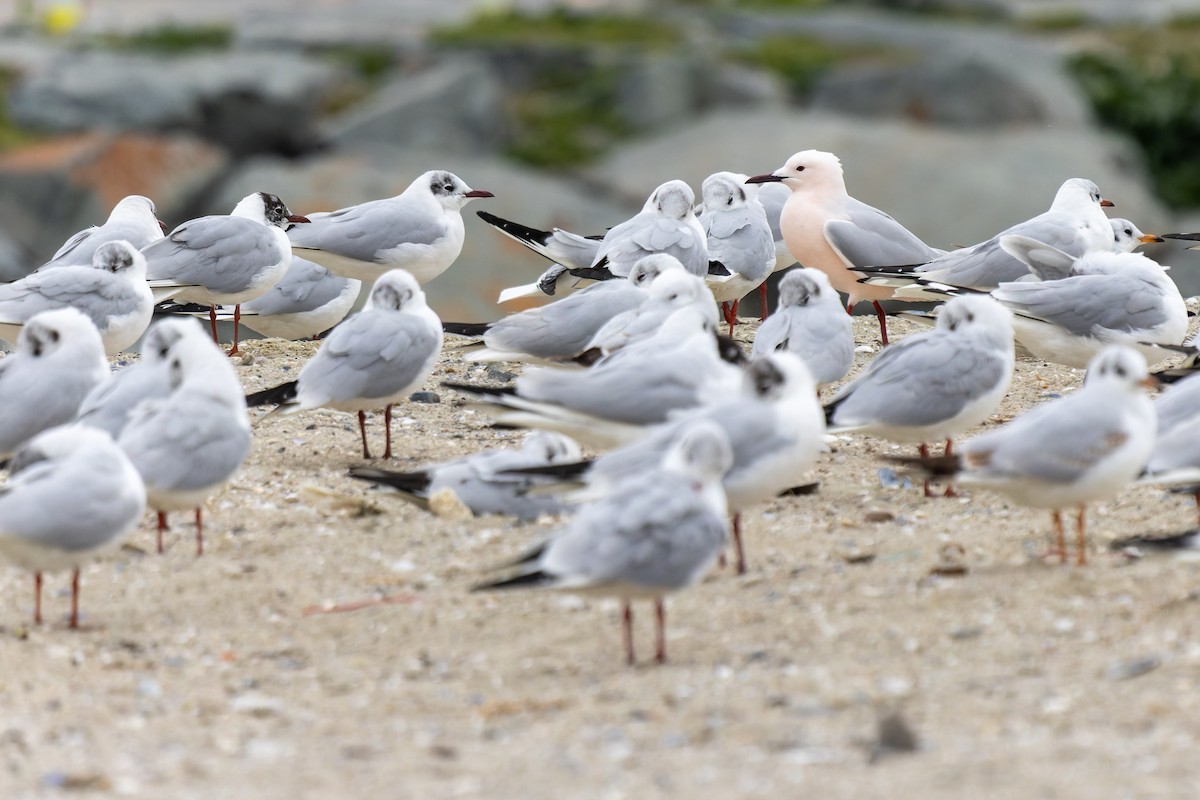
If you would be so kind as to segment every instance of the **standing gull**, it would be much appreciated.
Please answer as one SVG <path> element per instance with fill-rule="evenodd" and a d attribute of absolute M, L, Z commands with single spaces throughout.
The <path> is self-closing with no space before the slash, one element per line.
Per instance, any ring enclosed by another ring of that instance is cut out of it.
<path fill-rule="evenodd" d="M 958 484 L 994 490 L 1021 505 L 1052 510 L 1056 547 L 1050 552 L 1066 563 L 1067 553 L 1061 511 L 1077 506 L 1077 565 L 1086 564 L 1085 504 L 1110 499 L 1140 475 L 1155 445 L 1156 425 L 1154 406 L 1144 390 L 1154 384 L 1143 356 L 1130 348 L 1115 345 L 1100 352 L 1091 362 L 1081 390 L 1040 405 L 1020 415 L 1006 425 L 963 442 L 954 454 L 940 459 L 891 459 L 921 465 L 935 474 L 952 476 Z"/>
<path fill-rule="evenodd" d="M 18 566 L 34 573 L 34 624 L 42 623 L 41 604 L 43 572 L 73 569 L 69 628 L 78 628 L 80 566 L 98 552 L 112 546 L 137 526 L 146 506 L 145 488 L 139 475 L 122 450 L 102 431 L 76 426 L 65 426 L 47 430 L 30 440 L 16 452 L 9 465 L 9 480 L 0 490 L 0 555 Z"/>
<path fill-rule="evenodd" d="M 785 275 L 779 283 L 779 303 L 775 314 L 761 324 L 755 335 L 752 352 L 754 357 L 780 351 L 793 353 L 803 359 L 820 388 L 843 378 L 853 365 L 855 347 L 852 320 L 845 312 L 826 275 L 818 270 L 810 268 L 799 268 Z"/>
<path fill-rule="evenodd" d="M 880 268 L 861 273 L 872 277 L 872 284 L 879 287 L 905 285 L 907 279 L 919 277 L 956 286 L 985 290 L 993 289 L 1002 283 L 1020 280 L 1029 274 L 1029 266 L 1001 245 L 1005 236 L 1023 236 L 1076 257 L 1095 252 L 1112 252 L 1116 247 L 1114 228 L 1102 209 L 1114 205 L 1103 197 L 1094 181 L 1082 178 L 1070 178 L 1060 186 L 1048 211 L 1011 227 L 976 245 L 951 251 L 924 264 L 897 266 L 889 269 L 890 264 L 860 265 Z"/>
<path fill-rule="evenodd" d="M 141 337 L 152 319 L 155 291 L 165 296 L 185 288 L 171 281 L 157 281 L 153 291 L 146 280 L 146 261 L 128 241 L 114 241 L 102 244 L 94 251 L 91 266 L 66 266 L 33 273 L 15 282 L 0 285 L 0 338 L 13 342 L 26 321 L 41 311 L 69 307 L 75 308 L 86 314 L 100 332 L 107 355 L 113 355 L 130 347 Z"/>
<path fill-rule="evenodd" d="M 68 239 L 49 261 L 42 265 L 39 270 L 64 266 L 85 266 L 92 263 L 95 250 L 107 242 L 122 240 L 129 242 L 135 249 L 140 249 L 161 238 L 164 233 L 164 226 L 157 218 L 154 204 L 149 198 L 139 195 L 131 195 L 124 198 L 115 205 L 105 223 L 78 232 Z"/>
<path fill-rule="evenodd" d="M 473 199 L 494 197 L 490 191 L 472 189 L 454 174 L 443 170 L 431 170 L 419 176 L 400 194 L 394 197 L 370 201 L 335 211 L 308 214 L 309 224 L 292 228 L 288 233 L 294 254 L 321 265 L 339 275 L 371 284 L 392 268 L 404 268 L 421 284 L 427 283 L 452 265 L 461 252 L 465 237 L 461 209 Z"/>
<path fill-rule="evenodd" d="M 619 483 L 603 498 L 581 509 L 565 528 L 508 565 L 516 571 L 511 576 L 475 587 L 477 591 L 516 588 L 548 588 L 591 595 L 616 597 L 622 601 L 626 663 L 635 664 L 631 604 L 634 599 L 654 600 L 656 615 L 656 662 L 666 662 L 664 595 L 697 583 L 716 561 L 726 538 L 726 497 L 720 481 L 732 463 L 732 454 L 726 434 L 712 423 L 698 423 L 688 429 L 655 467 Z"/>
<path fill-rule="evenodd" d="M 872 434 L 895 442 L 918 443 L 922 458 L 928 455 L 927 442 L 945 440 L 947 455 L 951 450 L 952 438 L 983 422 L 995 411 L 1007 391 L 1015 364 L 1011 315 L 1003 306 L 985 295 L 956 298 L 943 307 L 933 330 L 908 337 L 881 352 L 856 379 L 841 389 L 826 406 L 826 421 L 832 433 L 845 431 Z M 924 487 L 925 496 L 932 496 L 928 480 Z"/>
<path fill-rule="evenodd" d="M 108 377 L 109 371 L 99 333 L 89 319 L 75 308 L 63 308 L 37 314 L 25 325 L 17 339 L 15 352 L 0 358 L 0 405 L 5 411 L 0 416 L 0 458 L 7 458 L 22 444 L 40 432 L 73 420 L 87 394 Z"/>
<path fill-rule="evenodd" d="M 709 259 L 707 282 L 717 302 L 721 304 L 724 318 L 729 327 L 729 336 L 733 335 L 740 299 L 762 284 L 771 273 L 776 261 L 775 244 L 765 210 L 757 198 L 757 186 L 746 184 L 747 176 L 730 172 L 718 172 L 706 178 L 702 186 L 703 203 L 699 218 L 706 234 Z"/>
<path fill-rule="evenodd" d="M 889 215 L 850 196 L 846 189 L 841 162 L 833 153 L 810 150 L 797 153 L 773 173 L 751 177 L 749 183 L 782 182 L 793 192 L 783 207 L 780 224 L 787 248 L 801 265 L 819 269 L 828 275 L 834 288 L 848 296 L 848 311 L 860 300 L 870 300 L 878 314 L 882 343 L 888 344 L 886 314 L 878 301 L 892 297 L 891 289 L 863 285 L 853 270 L 860 267 L 924 263 L 937 257 L 942 252 L 929 247 Z"/>
<path fill-rule="evenodd" d="M 168 356 L 171 347 L 195 327 L 194 321 L 186 319 L 163 319 L 151 326 L 143 342 L 141 361 L 123 368 L 91 390 L 81 404 L 76 420 L 79 424 L 106 431 L 114 440 L 118 439 L 136 405 L 144 400 L 169 396 L 172 390 Z"/>
<path fill-rule="evenodd" d="M 176 292 L 175 298 L 180 302 L 209 305 L 213 340 L 217 341 L 216 304 L 235 304 L 233 340 L 229 355 L 238 354 L 240 304 L 262 296 L 282 278 L 291 261 L 290 245 L 285 230 L 295 223 L 308 222 L 305 217 L 293 215 L 276 195 L 260 192 L 249 195 L 237 204 L 230 215 L 205 216 L 183 223 L 162 239 L 143 249 L 149 279 L 168 279 L 195 287 Z"/>
<path fill-rule="evenodd" d="M 187 321 L 181 338 L 169 347 L 167 364 L 171 391 L 168 396 L 144 400 L 133 409 L 118 442 L 144 479 L 149 505 L 157 511 L 156 550 L 163 552 L 162 533 L 167 527 L 167 512 L 175 510 L 195 509 L 196 555 L 203 555 L 202 503 L 230 479 L 250 453 L 251 431 L 238 375 L 219 347 L 207 339 L 199 322 Z"/>
<path fill-rule="evenodd" d="M 383 274 L 375 284 L 363 310 L 336 327 L 302 369 L 297 379 L 250 395 L 246 399 L 250 406 L 278 404 L 277 412 L 290 413 L 324 407 L 357 413 L 362 440 L 363 458 L 371 458 L 365 429 L 367 409 L 383 409 L 386 442 L 383 458 L 391 458 L 391 407 L 423 384 L 437 362 L 443 339 L 440 320 L 426 303 L 425 295 L 414 277 L 404 270 L 396 269 Z"/>

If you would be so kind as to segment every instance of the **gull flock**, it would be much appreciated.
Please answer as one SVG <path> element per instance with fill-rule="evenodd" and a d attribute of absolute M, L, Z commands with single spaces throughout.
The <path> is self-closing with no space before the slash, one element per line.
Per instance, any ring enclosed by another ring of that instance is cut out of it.
<path fill-rule="evenodd" d="M 0 451 L 9 475 L 0 492 L 0 554 L 35 577 L 34 622 L 42 622 L 42 573 L 72 570 L 70 628 L 79 626 L 79 566 L 122 541 L 154 511 L 160 553 L 170 511 L 194 513 L 197 557 L 204 552 L 202 507 L 234 477 L 252 447 L 251 408 L 271 407 L 255 421 L 324 407 L 357 414 L 363 459 L 372 459 L 365 412 L 383 411 L 385 460 L 392 457 L 391 409 L 424 384 L 440 360 L 522 363 L 512 383 L 446 383 L 499 425 L 532 429 L 519 449 L 493 449 L 408 472 L 348 463 L 351 476 L 385 488 L 424 508 L 447 491 L 474 514 L 505 514 L 522 521 L 555 516 L 562 525 L 503 565 L 481 565 L 476 591 L 541 588 L 617 598 L 623 605 L 625 656 L 633 664 L 632 601 L 648 600 L 656 611 L 656 661 L 666 660 L 664 597 L 699 581 L 732 550 L 733 570 L 748 570 L 739 515 L 787 491 L 820 491 L 810 477 L 832 434 L 862 435 L 916 446 L 912 455 L 886 458 L 930 483 L 994 492 L 1052 515 L 1051 559 L 1087 564 L 1085 509 L 1140 481 L 1200 494 L 1200 383 L 1189 364 L 1160 374 L 1174 384 L 1151 400 L 1159 381 L 1149 367 L 1181 352 L 1195 357 L 1184 300 L 1164 268 L 1136 250 L 1162 240 L 1104 212 L 1111 204 L 1087 178 L 1066 179 L 1045 212 L 969 247 L 946 250 L 924 243 L 893 217 L 850 196 L 836 155 L 808 149 L 766 174 L 715 171 L 696 193 L 676 179 L 652 189 L 641 212 L 596 236 L 534 227 L 479 211 L 484 222 L 551 262 L 536 282 L 507 289 L 498 300 L 539 297 L 547 302 L 489 323 L 441 321 L 420 287 L 450 267 L 463 249 L 463 206 L 493 196 L 445 170 L 426 171 L 398 196 L 300 216 L 267 191 L 249 195 L 227 214 L 192 219 L 168 231 L 145 196 L 125 197 L 103 224 L 77 233 L 30 276 L 0 287 L 0 337 L 14 348 L 0 359 Z M 237 352 L 240 324 L 267 336 L 321 341 L 295 380 L 247 396 L 227 356 Z M 1079 390 L 1044 402 L 983 434 L 961 439 L 994 414 L 1010 387 L 1016 359 L 1030 356 L 1088 371 Z M 739 301 L 777 271 L 786 269 L 774 312 L 763 318 L 748 352 L 733 338 Z M 852 369 L 856 345 L 847 310 L 869 301 L 879 317 L 881 350 L 860 374 L 830 393 Z M 890 343 L 884 300 L 926 304 L 926 310 L 891 310 L 931 327 Z M 141 341 L 141 361 L 112 372 L 106 358 Z M 218 320 L 236 325 L 228 354 L 218 340 Z M 1074 559 L 1062 517 L 1075 513 Z M 347 316 L 365 287 L 363 310 Z"/>

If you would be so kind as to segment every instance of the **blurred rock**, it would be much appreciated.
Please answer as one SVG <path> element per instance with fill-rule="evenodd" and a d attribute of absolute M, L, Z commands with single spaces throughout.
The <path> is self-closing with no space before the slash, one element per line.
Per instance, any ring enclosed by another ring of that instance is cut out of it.
<path fill-rule="evenodd" d="M 265 190 L 280 194 L 295 213 L 331 210 L 400 193 L 419 173 L 436 168 L 450 169 L 475 188 L 493 191 L 497 198 L 472 202 L 463 213 L 467 239 L 461 256 L 452 268 L 425 287 L 432 306 L 444 319 L 493 320 L 513 311 L 542 301 L 497 305 L 495 299 L 502 288 L 534 281 L 550 263 L 495 231 L 476 217 L 475 210 L 485 210 L 522 223 L 542 227 L 557 226 L 587 234 L 600 233 L 637 212 L 645 197 L 626 204 L 593 187 L 489 158 L 479 158 L 433 150 L 366 146 L 354 152 L 325 154 L 298 161 L 262 157 L 245 160 L 234 175 L 216 190 L 210 206 L 225 211 L 251 191 Z"/>
<path fill-rule="evenodd" d="M 675 124 L 691 115 L 698 106 L 700 89 L 696 77 L 697 70 L 690 59 L 680 54 L 646 54 L 642 57 L 633 60 L 623 69 L 617 92 L 617 100 L 621 117 L 637 131 Z"/>
<path fill-rule="evenodd" d="M 660 182 L 679 177 L 697 188 L 706 176 L 720 169 L 755 174 L 774 170 L 796 151 L 812 148 L 832 151 L 842 158 L 851 195 L 887 211 L 933 246 L 948 247 L 972 244 L 1045 210 L 1062 181 L 1077 176 L 1092 178 L 1117 205 L 1111 213 L 1132 219 L 1145 231 L 1161 230 L 1169 215 L 1152 193 L 1134 148 L 1123 139 L 1087 128 L 1019 127 L 997 133 L 990 130 L 937 128 L 890 120 L 870 120 L 819 112 L 762 111 L 714 112 L 684 127 L 632 143 L 586 172 L 597 186 L 638 203 Z"/>
<path fill-rule="evenodd" d="M 817 82 L 810 104 L 812 108 L 875 117 L 900 117 L 928 124 L 975 127 L 1049 122 L 1053 115 L 1036 93 L 1030 90 L 1008 72 L 976 59 L 948 56 L 910 65 L 866 65 L 834 71 Z"/>
<path fill-rule="evenodd" d="M 184 220 L 196 194 L 216 181 L 229 162 L 223 151 L 190 136 L 158 136 L 136 133 L 92 133 L 59 137 L 0 155 L 0 214 L 17 245 L 35 256 L 26 271 L 45 261 L 73 232 L 104 222 L 114 204 L 128 194 L 144 194 L 155 201 L 160 218 L 172 225 Z"/>
<path fill-rule="evenodd" d="M 504 89 L 484 60 L 468 57 L 454 57 L 415 75 L 400 75 L 369 98 L 323 126 L 323 137 L 342 149 L 369 143 L 441 149 L 446 152 L 478 153 L 500 150 L 509 139 L 505 130 Z"/>
<path fill-rule="evenodd" d="M 185 130 L 213 140 L 238 155 L 255 152 L 301 153 L 316 142 L 316 118 L 323 100 L 344 74 L 339 68 L 291 53 L 218 52 L 167 58 L 149 55 L 64 51 L 43 69 L 26 73 L 9 95 L 9 115 L 15 124 L 36 129 L 61 132 L 98 128 L 164 131 Z"/>
<path fill-rule="evenodd" d="M 707 80 L 703 86 L 703 98 L 706 106 L 727 107 L 744 107 L 761 106 L 782 107 L 788 104 L 788 92 L 781 79 L 774 73 L 734 63 L 713 64 L 705 73 Z"/>

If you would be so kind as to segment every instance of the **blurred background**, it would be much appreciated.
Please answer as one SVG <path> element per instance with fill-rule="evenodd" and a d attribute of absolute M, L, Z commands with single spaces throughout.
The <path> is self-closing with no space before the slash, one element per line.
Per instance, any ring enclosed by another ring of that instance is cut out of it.
<path fill-rule="evenodd" d="M 114 202 L 131 192 L 151 196 L 168 226 L 205 213 L 226 213 L 250 191 L 274 191 L 299 214 L 396 194 L 425 169 L 445 167 L 497 199 L 475 202 L 466 211 L 467 243 L 459 263 L 428 286 L 434 308 L 446 319 L 482 320 L 502 315 L 494 300 L 500 288 L 533 280 L 547 264 L 488 228 L 472 213 L 479 208 L 529 224 L 595 234 L 635 213 L 658 182 L 680 177 L 694 186 L 717 170 L 767 173 L 801 148 L 829 149 L 842 157 L 851 193 L 888 211 L 933 246 L 969 245 L 1046 208 L 1060 182 L 1075 175 L 1095 179 L 1120 214 L 1152 233 L 1200 228 L 1200 0 L 557 0 L 205 0 L 0 0 L 0 276 L 11 280 L 43 262 L 74 231 L 103 221 Z M 1200 254 L 1157 244 L 1147 254 L 1171 265 L 1185 295 L 1200 293 Z"/>

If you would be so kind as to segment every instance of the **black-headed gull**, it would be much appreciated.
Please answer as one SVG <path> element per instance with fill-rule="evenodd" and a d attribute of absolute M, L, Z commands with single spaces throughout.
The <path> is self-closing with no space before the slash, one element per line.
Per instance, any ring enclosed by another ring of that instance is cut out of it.
<path fill-rule="evenodd" d="M 548 431 L 531 431 L 519 447 L 488 449 L 466 457 L 425 466 L 415 471 L 400 472 L 366 467 L 352 467 L 348 473 L 352 477 L 395 490 L 400 496 L 422 508 L 429 509 L 431 497 L 448 490 L 475 515 L 498 514 L 512 516 L 523 521 L 533 520 L 545 514 L 561 514 L 571 505 L 555 494 L 537 492 L 537 488 L 551 483 L 550 479 L 511 472 L 515 470 L 575 462 L 582 456 L 579 445 L 564 435 Z"/>
<path fill-rule="evenodd" d="M 22 446 L 10 460 L 8 481 L 0 490 L 0 555 L 14 564 L 34 573 L 34 624 L 42 623 L 41 598 L 44 572 L 73 569 L 69 627 L 78 628 L 80 566 L 117 543 L 137 526 L 146 506 L 145 489 L 138 473 L 122 450 L 103 431 L 77 426 L 61 426 L 42 432 Z"/>
<path fill-rule="evenodd" d="M 83 313 L 73 308 L 62 308 L 35 315 L 23 328 L 17 339 L 15 351 L 0 360 L 0 406 L 5 410 L 0 416 L 0 458 L 6 458 L 23 443 L 42 431 L 73 420 L 82 402 L 92 389 L 108 378 L 109 372 L 100 335 L 95 326 Z"/>
<path fill-rule="evenodd" d="M 292 260 L 290 244 L 285 230 L 296 223 L 307 223 L 306 217 L 294 215 L 276 195 L 258 191 L 241 200 L 229 215 L 204 216 L 181 224 L 164 237 L 143 249 L 147 264 L 147 275 L 151 281 L 165 279 L 192 286 L 174 293 L 178 302 L 209 305 L 213 340 L 217 341 L 216 306 L 222 304 L 235 305 L 233 343 L 228 355 L 238 354 L 240 304 L 262 296 L 282 278 Z"/>
<path fill-rule="evenodd" d="M 167 512 L 194 508 L 197 557 L 203 554 L 202 503 L 230 480 L 250 452 L 251 432 L 244 399 L 237 373 L 218 345 L 209 340 L 198 320 L 180 320 L 182 337 L 168 346 L 167 361 L 171 391 L 167 396 L 147 399 L 134 406 L 118 440 L 145 482 L 149 506 L 157 511 L 157 550 L 163 552 L 162 533 L 167 527 Z"/>
<path fill-rule="evenodd" d="M 891 459 L 909 463 L 920 463 L 935 474 L 952 476 L 959 485 L 990 489 L 1021 505 L 1052 510 L 1056 544 L 1051 552 L 1066 563 L 1067 551 L 1061 515 L 1066 508 L 1077 507 L 1077 565 L 1086 564 L 1085 508 L 1088 503 L 1111 499 L 1140 476 L 1155 445 L 1156 417 L 1153 405 L 1145 390 L 1156 383 L 1147 373 L 1146 360 L 1138 351 L 1115 345 L 1102 351 L 1091 360 L 1083 387 L 1071 394 L 1036 406 L 1001 427 L 960 443 L 954 455 L 938 459 Z"/>
<path fill-rule="evenodd" d="M 302 369 L 297 379 L 250 395 L 246 399 L 251 406 L 278 404 L 276 412 L 289 413 L 324 407 L 357 413 L 362 438 L 363 458 L 371 458 L 365 430 L 365 411 L 383 408 L 386 442 L 383 458 L 391 458 L 391 408 L 422 384 L 432 371 L 440 354 L 443 337 L 440 320 L 427 305 L 425 295 L 414 277 L 402 269 L 394 269 L 381 276 L 374 285 L 363 310 L 336 327 Z"/>
<path fill-rule="evenodd" d="M 513 223 L 480 211 L 481 218 L 515 240 L 555 262 L 535 283 L 503 290 L 498 302 L 542 295 L 554 295 L 561 288 L 571 291 L 594 281 L 626 277 L 640 259 L 649 254 L 666 253 L 677 258 L 689 273 L 700 276 L 708 274 L 708 258 L 705 232 L 694 214 L 695 196 L 693 190 L 682 180 L 670 180 L 655 188 L 638 214 L 612 228 L 602 237 L 585 237 L 559 230 L 542 231 Z"/>
<path fill-rule="evenodd" d="M 370 201 L 333 211 L 308 213 L 309 224 L 292 228 L 288 233 L 295 255 L 322 265 L 336 274 L 371 284 L 392 268 L 404 268 L 421 284 L 425 284 L 450 267 L 460 254 L 465 239 L 461 209 L 473 199 L 494 197 L 489 191 L 473 189 L 453 173 L 442 170 L 431 170 L 418 177 L 398 196 Z"/>
<path fill-rule="evenodd" d="M 892 441 L 919 444 L 922 457 L 928 454 L 926 442 L 944 440 L 949 454 L 953 438 L 986 420 L 995 411 L 1009 388 L 1014 364 L 1012 315 L 999 303 L 985 295 L 956 298 L 943 306 L 933 330 L 908 337 L 882 351 L 857 378 L 841 389 L 826 406 L 826 420 L 831 432 L 857 432 L 878 436 Z M 932 496 L 926 481 L 925 496 Z"/>
<path fill-rule="evenodd" d="M 139 195 L 130 195 L 117 202 L 104 225 L 90 227 L 78 232 L 68 239 L 52 257 L 38 269 L 46 269 L 72 265 L 85 266 L 91 264 L 96 249 L 107 242 L 125 240 L 139 250 L 164 235 L 164 224 L 157 218 L 155 205 L 149 198 Z"/>
<path fill-rule="evenodd" d="M 544 588 L 590 595 L 616 597 L 622 602 L 626 661 L 635 664 L 631 602 L 636 599 L 653 600 L 656 613 L 656 662 L 666 661 L 664 596 L 697 583 L 714 565 L 726 540 L 726 497 L 721 481 L 734 459 L 725 433 L 712 422 L 698 422 L 688 428 L 654 468 L 627 477 L 599 500 L 581 508 L 566 527 L 509 564 L 511 575 L 475 587 L 476 591 L 521 588 Z"/>

